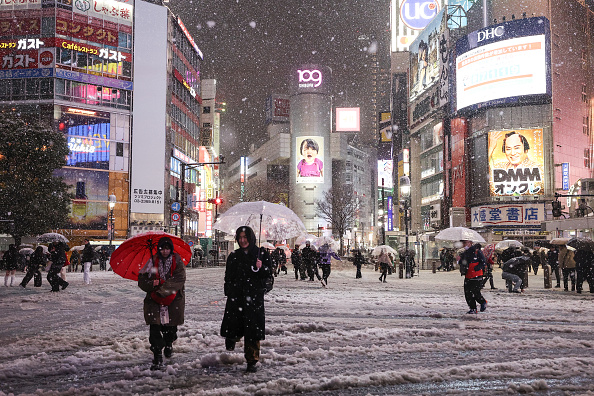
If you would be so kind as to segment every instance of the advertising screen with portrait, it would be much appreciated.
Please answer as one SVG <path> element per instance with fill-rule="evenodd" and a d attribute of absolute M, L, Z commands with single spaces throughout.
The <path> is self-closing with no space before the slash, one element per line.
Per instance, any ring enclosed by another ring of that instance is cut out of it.
<path fill-rule="evenodd" d="M 324 165 L 324 138 L 319 136 L 301 136 L 296 138 L 296 142 L 295 146 L 296 150 L 295 156 L 297 163 L 297 172 L 296 183 L 323 183 L 325 170 Z"/>
<path fill-rule="evenodd" d="M 490 171 L 489 184 L 491 196 L 512 196 L 535 195 L 544 195 L 544 168 L 543 129 L 520 129 L 522 130 L 492 131 L 488 134 L 489 167 Z"/>

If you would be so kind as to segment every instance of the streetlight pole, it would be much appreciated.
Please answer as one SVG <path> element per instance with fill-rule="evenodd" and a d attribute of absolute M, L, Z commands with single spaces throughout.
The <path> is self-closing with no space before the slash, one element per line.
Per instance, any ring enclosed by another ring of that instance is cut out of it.
<path fill-rule="evenodd" d="M 386 244 L 385 231 L 385 215 L 383 215 L 382 218 L 382 245 L 384 245 Z M 382 194 L 382 208 L 384 214 L 386 211 L 385 205 L 384 188 L 384 178 L 382 178 L 381 192 Z"/>
<path fill-rule="evenodd" d="M 409 277 L 410 271 L 409 254 L 410 256 L 409 247 L 409 218 L 408 213 L 410 206 L 410 197 L 411 189 L 410 178 L 405 175 L 400 178 L 400 188 L 402 201 L 404 212 L 405 234 L 405 275 L 407 279 Z"/>
<path fill-rule="evenodd" d="M 109 194 L 109 208 L 110 212 L 109 217 L 109 243 L 110 248 L 109 250 L 111 254 L 111 249 L 113 241 L 114 233 L 114 215 L 113 213 L 115 205 L 117 201 L 117 199 L 115 195 L 111 194 L 110 196 Z"/>
<path fill-rule="evenodd" d="M 216 162 L 212 162 L 186 163 L 181 162 L 181 176 L 180 174 L 181 182 L 181 188 L 180 209 L 180 236 L 183 240 L 184 235 L 185 217 L 185 206 L 186 200 L 185 185 L 185 174 L 187 169 L 192 169 L 199 166 L 210 165 L 214 165 L 225 164 L 223 155 L 219 156 L 220 161 Z"/>

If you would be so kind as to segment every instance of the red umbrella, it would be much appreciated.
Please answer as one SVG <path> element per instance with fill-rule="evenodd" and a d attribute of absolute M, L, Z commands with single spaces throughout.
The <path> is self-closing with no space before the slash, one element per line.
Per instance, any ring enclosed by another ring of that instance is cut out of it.
<path fill-rule="evenodd" d="M 126 279 L 137 280 L 139 272 L 151 257 L 156 255 L 158 242 L 162 237 L 168 237 L 172 240 L 174 247 L 174 253 L 178 253 L 181 257 L 185 265 L 188 265 L 192 256 L 192 252 L 190 246 L 184 242 L 181 238 L 164 232 L 149 232 L 137 235 L 127 240 L 118 247 L 111 255 L 110 264 L 114 272 Z"/>

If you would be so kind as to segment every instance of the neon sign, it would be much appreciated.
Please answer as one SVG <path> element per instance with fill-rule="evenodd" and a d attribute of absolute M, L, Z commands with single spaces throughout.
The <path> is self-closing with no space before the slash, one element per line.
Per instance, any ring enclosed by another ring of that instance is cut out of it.
<path fill-rule="evenodd" d="M 203 61 L 203 56 L 202 52 L 196 44 L 194 40 L 179 17 L 178 17 L 177 21 L 184 34 L 192 46 L 198 54 L 201 60 L 202 59 Z"/>
<path fill-rule="evenodd" d="M 322 84 L 322 75 L 321 71 L 317 70 L 297 70 L 299 77 L 299 88 L 312 88 L 310 87 L 316 88 Z"/>
<path fill-rule="evenodd" d="M 87 139 L 75 138 L 71 138 L 73 137 L 69 138 L 68 146 L 70 151 L 73 152 L 94 153 L 96 148 L 91 144 L 87 144 L 93 142 L 89 142 Z"/>

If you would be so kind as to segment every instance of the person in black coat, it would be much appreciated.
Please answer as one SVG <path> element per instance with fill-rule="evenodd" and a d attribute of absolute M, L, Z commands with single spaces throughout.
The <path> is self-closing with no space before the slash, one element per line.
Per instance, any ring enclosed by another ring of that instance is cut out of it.
<path fill-rule="evenodd" d="M 256 365 L 259 360 L 260 350 L 260 340 L 265 339 L 265 320 L 264 297 L 266 289 L 266 281 L 273 273 L 271 258 L 264 248 L 257 248 L 255 235 L 251 227 L 243 226 L 237 229 L 235 239 L 239 247 L 228 256 L 225 274 L 224 293 L 227 298 L 220 334 L 225 338 L 226 350 L 233 351 L 237 342 L 244 337 L 244 355 L 247 362 L 246 372 L 253 372 L 257 371 Z"/>
<path fill-rule="evenodd" d="M 548 264 L 549 264 L 551 268 L 551 272 L 555 274 L 556 279 L 557 283 L 555 287 L 560 289 L 560 282 L 561 278 L 560 273 L 558 260 L 559 252 L 557 247 L 554 247 L 550 248 L 547 254 Z"/>
<path fill-rule="evenodd" d="M 90 271 L 92 262 L 96 256 L 96 252 L 95 251 L 90 243 L 89 239 L 85 239 L 84 242 L 84 248 L 83 248 L 81 260 L 83 264 L 83 269 L 84 273 L 83 278 L 84 283 L 87 285 L 91 283 L 90 275 Z"/>
<path fill-rule="evenodd" d="M 291 261 L 294 266 L 295 280 L 299 280 L 299 274 L 301 270 L 302 262 L 302 258 L 301 253 L 299 249 L 299 245 L 295 245 L 295 247 L 291 255 Z M 306 276 L 302 276 L 302 280 L 304 280 Z"/>
<path fill-rule="evenodd" d="M 34 277 L 38 277 L 39 281 L 41 280 L 41 275 L 40 268 L 43 268 L 46 264 L 47 260 L 42 246 L 38 246 L 34 252 L 31 256 L 27 269 L 27 273 L 20 284 L 21 287 L 25 288 L 29 281 Z"/>
<path fill-rule="evenodd" d="M 579 249 L 575 252 L 574 259 L 576 266 L 577 278 L 576 289 L 577 293 L 582 293 L 583 287 L 583 282 L 587 281 L 589 285 L 589 289 L 591 293 L 594 293 L 594 278 L 593 274 L 594 266 L 594 253 L 589 250 Z"/>
<path fill-rule="evenodd" d="M 66 255 L 65 251 L 64 244 L 60 242 L 55 242 L 50 245 L 50 251 L 52 264 L 49 270 L 47 275 L 47 279 L 50 284 L 52 288 L 51 292 L 56 292 L 60 291 L 60 286 L 63 291 L 69 284 L 60 277 L 60 272 L 62 268 L 66 263 Z"/>
<path fill-rule="evenodd" d="M 362 278 L 362 275 L 361 270 L 362 266 L 365 262 L 365 259 L 360 250 L 357 249 L 355 252 L 354 261 L 353 263 L 356 267 L 356 279 Z"/>

